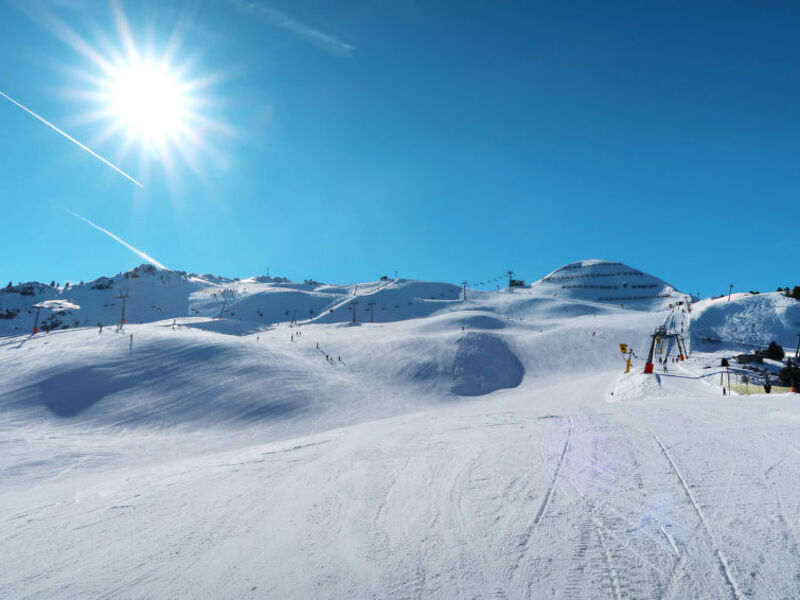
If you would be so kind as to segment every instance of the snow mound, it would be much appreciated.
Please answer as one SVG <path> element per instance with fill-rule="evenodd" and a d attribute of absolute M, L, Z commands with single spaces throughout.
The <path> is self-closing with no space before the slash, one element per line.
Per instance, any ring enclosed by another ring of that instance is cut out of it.
<path fill-rule="evenodd" d="M 458 339 L 453 369 L 454 384 L 451 391 L 456 394 L 464 396 L 475 396 L 487 394 L 500 389 L 517 387 L 521 382 L 524 375 L 524 367 L 518 358 L 509 348 L 502 336 L 483 333 L 470 333 Z"/>
<path fill-rule="evenodd" d="M 661 308 L 670 303 L 687 298 L 685 294 L 658 278 L 619 262 L 614 262 L 595 259 L 571 263 L 557 269 L 531 286 L 540 292 L 561 297 L 624 305 L 628 308 L 651 310 Z"/>
<path fill-rule="evenodd" d="M 734 348 L 765 348 L 773 339 L 788 350 L 794 348 L 800 328 L 800 302 L 776 292 L 753 295 L 749 294 L 735 294 L 729 302 L 727 296 L 704 300 L 693 305 L 691 328 L 691 336 L 693 348 L 708 350 Z"/>
<path fill-rule="evenodd" d="M 661 394 L 660 375 L 645 375 L 639 370 L 629 373 L 624 373 L 617 379 L 607 395 L 607 401 L 612 402 L 623 402 L 659 398 Z"/>

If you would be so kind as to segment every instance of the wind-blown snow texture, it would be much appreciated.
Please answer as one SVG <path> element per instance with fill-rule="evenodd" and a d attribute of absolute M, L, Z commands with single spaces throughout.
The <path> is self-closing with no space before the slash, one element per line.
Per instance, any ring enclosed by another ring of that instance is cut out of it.
<path fill-rule="evenodd" d="M 795 395 L 721 396 L 712 362 L 722 342 L 733 351 L 774 338 L 791 344 L 800 303 L 771 294 L 695 303 L 690 313 L 668 308 L 687 297 L 660 280 L 623 265 L 588 260 L 562 268 L 528 288 L 487 293 L 469 290 L 466 302 L 457 286 L 402 279 L 339 287 L 264 278 L 237 280 L 149 269 L 66 289 L 32 284 L 0 293 L 0 297 L 0 334 L 0 598 L 142 597 L 395 598 L 792 598 L 800 596 L 800 408 Z M 641 375 L 641 360 L 627 376 L 618 343 L 629 343 L 642 358 L 655 326 L 684 328 L 695 346 L 691 359 L 652 376 Z M 42 317 L 53 329 L 30 337 L 34 303 L 50 299 L 69 299 L 81 309 Z M 117 333 L 120 291 L 128 287 L 127 326 Z M 650 297 L 631 301 L 633 283 L 644 287 Z"/>

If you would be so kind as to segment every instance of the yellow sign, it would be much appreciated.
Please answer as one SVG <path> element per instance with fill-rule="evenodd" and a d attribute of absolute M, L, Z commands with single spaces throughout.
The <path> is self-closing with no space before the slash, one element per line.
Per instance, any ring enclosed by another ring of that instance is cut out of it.
<path fill-rule="evenodd" d="M 622 354 L 627 353 L 628 350 L 627 345 L 628 344 L 619 344 L 620 350 Z"/>

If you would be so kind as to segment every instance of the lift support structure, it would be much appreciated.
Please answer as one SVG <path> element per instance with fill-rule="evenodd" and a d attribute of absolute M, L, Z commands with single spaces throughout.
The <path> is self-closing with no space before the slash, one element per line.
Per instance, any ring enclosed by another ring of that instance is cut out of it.
<path fill-rule="evenodd" d="M 670 338 L 674 339 L 679 352 L 678 357 L 680 361 L 685 360 L 688 356 L 684 339 L 679 333 L 667 331 L 666 327 L 660 325 L 651 336 L 652 340 L 648 356 L 644 370 L 644 374 L 650 374 L 654 372 L 654 353 L 657 343 L 663 343 Z"/>

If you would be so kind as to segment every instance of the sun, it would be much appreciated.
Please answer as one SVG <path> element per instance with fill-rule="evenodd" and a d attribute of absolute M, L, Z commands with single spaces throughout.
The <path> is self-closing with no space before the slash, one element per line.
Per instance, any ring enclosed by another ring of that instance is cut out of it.
<path fill-rule="evenodd" d="M 185 84 L 181 82 L 176 74 L 169 69 L 168 65 L 145 62 L 131 62 L 115 67 L 107 84 L 107 98 L 110 113 L 124 128 L 129 136 L 137 138 L 146 144 L 164 145 L 170 142 L 175 142 L 186 128 L 190 117 L 189 100 Z"/>
<path fill-rule="evenodd" d="M 209 71 L 203 48 L 194 43 L 195 51 L 186 50 L 186 37 L 192 30 L 189 22 L 179 21 L 170 32 L 169 27 L 133 27 L 117 2 L 111 4 L 115 28 L 89 23 L 96 33 L 96 40 L 87 40 L 61 21 L 52 21 L 54 31 L 86 60 L 81 66 L 66 69 L 74 77 L 78 87 L 66 91 L 82 104 L 82 111 L 75 116 L 75 122 L 94 128 L 94 136 L 89 138 L 89 146 L 103 148 L 113 144 L 115 150 L 110 154 L 115 162 L 124 162 L 132 152 L 138 155 L 138 172 L 146 179 L 152 165 L 167 173 L 170 184 L 177 183 L 186 166 L 196 175 L 203 176 L 212 165 L 226 168 L 225 141 L 236 137 L 236 131 L 226 123 L 223 113 L 225 103 L 220 99 L 218 86 L 230 76 L 226 71 Z"/>

